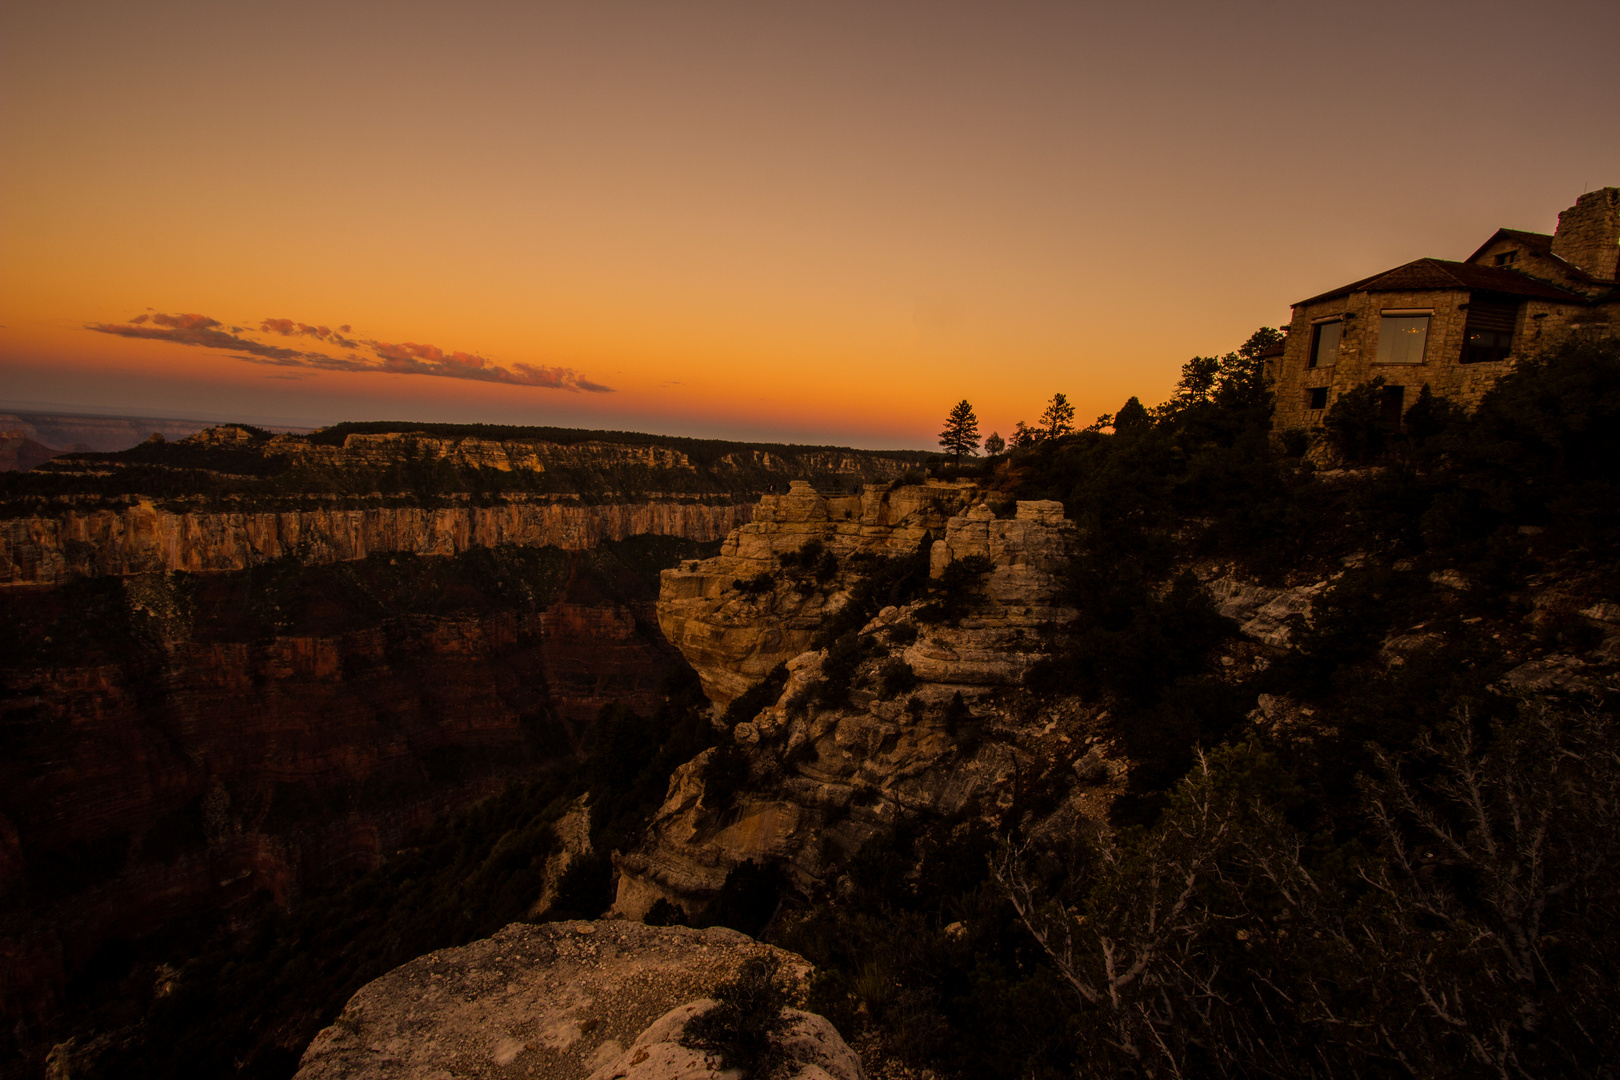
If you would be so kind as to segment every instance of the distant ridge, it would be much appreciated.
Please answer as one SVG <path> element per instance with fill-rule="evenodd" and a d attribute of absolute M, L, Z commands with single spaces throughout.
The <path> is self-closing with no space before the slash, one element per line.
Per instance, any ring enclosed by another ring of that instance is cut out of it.
<path fill-rule="evenodd" d="M 130 449 L 156 433 L 171 441 L 184 438 L 201 430 L 227 422 L 219 419 L 206 420 L 128 415 L 64 412 L 18 408 L 0 409 L 0 432 L 15 432 L 46 446 L 57 448 L 59 453 L 76 451 L 113 452 Z M 265 429 L 280 432 L 306 432 L 315 429 L 277 426 Z"/>
<path fill-rule="evenodd" d="M 537 441 L 566 446 L 586 442 L 600 442 L 639 446 L 658 445 L 680 450 L 699 460 L 709 460 L 737 450 L 783 450 L 793 452 L 846 452 L 924 462 L 938 457 L 938 452 L 921 450 L 859 450 L 835 444 L 806 444 L 698 438 L 616 430 L 584 429 L 548 426 L 390 421 L 343 422 L 312 431 L 307 440 L 317 445 L 341 445 L 349 435 L 422 434 L 440 438 L 468 438 L 495 441 Z"/>

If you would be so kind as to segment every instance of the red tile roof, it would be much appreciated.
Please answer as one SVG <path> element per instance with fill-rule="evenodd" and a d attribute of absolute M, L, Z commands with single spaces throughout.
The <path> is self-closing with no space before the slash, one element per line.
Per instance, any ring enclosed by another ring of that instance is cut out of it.
<path fill-rule="evenodd" d="M 1481 290 L 1546 299 L 1584 305 L 1589 301 L 1583 296 L 1510 270 L 1426 257 L 1297 302 L 1295 306 L 1313 303 L 1361 291 Z"/>

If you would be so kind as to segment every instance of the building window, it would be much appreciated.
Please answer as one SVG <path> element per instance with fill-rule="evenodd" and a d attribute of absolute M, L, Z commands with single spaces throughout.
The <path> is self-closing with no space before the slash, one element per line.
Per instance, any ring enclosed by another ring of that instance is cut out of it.
<path fill-rule="evenodd" d="M 1312 410 L 1320 410 L 1326 408 L 1327 404 L 1329 387 L 1322 387 L 1306 388 L 1307 407 Z"/>
<path fill-rule="evenodd" d="M 1462 363 L 1472 363 L 1493 362 L 1505 360 L 1511 355 L 1513 338 L 1510 332 L 1473 329 L 1469 328 L 1466 332 Z"/>
<path fill-rule="evenodd" d="M 1338 319 L 1316 323 L 1313 327 L 1313 335 L 1308 367 L 1332 366 L 1336 361 L 1342 336 L 1343 322 Z"/>
<path fill-rule="evenodd" d="M 1383 364 L 1424 364 L 1427 337 L 1431 315 L 1427 312 L 1385 311 L 1381 317 L 1377 356 L 1377 362 Z"/>
<path fill-rule="evenodd" d="M 1515 250 L 1500 253 L 1494 256 L 1494 262 L 1496 266 L 1503 267 L 1512 266 L 1515 262 L 1519 251 Z"/>
<path fill-rule="evenodd" d="M 1381 388 L 1382 392 L 1380 401 L 1382 417 L 1386 423 L 1393 427 L 1398 427 L 1402 421 L 1404 401 L 1404 386 L 1394 386 L 1386 385 Z"/>
<path fill-rule="evenodd" d="M 1511 355 L 1515 328 L 1518 318 L 1520 303 L 1515 297 L 1476 293 L 1471 296 L 1467 314 L 1461 363 L 1495 362 L 1505 360 Z"/>

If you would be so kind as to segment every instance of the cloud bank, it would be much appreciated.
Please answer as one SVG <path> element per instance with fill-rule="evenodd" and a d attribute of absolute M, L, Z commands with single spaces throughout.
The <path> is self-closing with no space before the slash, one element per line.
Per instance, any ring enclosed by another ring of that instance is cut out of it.
<path fill-rule="evenodd" d="M 590 381 L 571 368 L 521 363 L 501 365 L 481 355 L 412 342 L 398 344 L 347 335 L 353 330 L 346 324 L 333 328 L 282 318 L 264 318 L 256 334 L 292 340 L 305 339 L 342 352 L 336 355 L 304 345 L 298 348 L 249 337 L 252 331 L 199 314 L 141 314 L 122 323 L 89 323 L 85 329 L 121 337 L 158 341 L 217 350 L 241 361 L 275 366 L 330 371 L 431 376 L 577 392 L 610 393 L 612 388 Z"/>

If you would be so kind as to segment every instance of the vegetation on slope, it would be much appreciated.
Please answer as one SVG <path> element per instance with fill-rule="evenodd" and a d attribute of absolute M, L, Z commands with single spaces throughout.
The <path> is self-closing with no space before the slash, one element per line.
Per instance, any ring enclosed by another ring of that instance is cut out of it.
<path fill-rule="evenodd" d="M 980 470 L 1011 495 L 1062 499 L 1084 538 L 1070 588 L 1080 614 L 1066 651 L 1036 675 L 1034 690 L 1103 702 L 1133 765 L 1130 794 L 1116 802 L 1114 837 L 1045 849 L 1022 838 L 1017 807 L 972 856 L 964 821 L 915 821 L 862 855 L 844 883 L 785 918 L 784 941 L 823 967 L 820 1007 L 907 1061 L 951 1075 L 1360 1076 L 1603 1075 L 1620 1031 L 1601 987 L 1620 981 L 1617 733 L 1603 701 L 1579 692 L 1556 707 L 1503 692 L 1504 674 L 1546 655 L 1603 663 L 1591 625 L 1568 608 L 1615 596 L 1620 579 L 1613 478 L 1620 418 L 1620 349 L 1578 342 L 1505 378 L 1472 418 L 1429 401 L 1400 428 L 1349 404 L 1329 431 L 1376 423 L 1334 447 L 1381 448 L 1352 472 L 1319 468 L 1298 455 L 1299 439 L 1268 439 L 1269 403 L 1255 357 L 1190 365 L 1178 396 L 1152 412 L 1128 405 L 1102 430 L 1036 442 Z M 1243 649 L 1187 568 L 1227 566 L 1280 585 L 1332 579 L 1289 651 Z M 1575 601 L 1532 609 L 1534 591 L 1551 581 Z M 888 881 L 871 886 L 871 863 L 888 864 Z M 945 888 L 934 884 L 946 863 L 961 871 Z M 1264 661 L 1224 666 L 1219 651 Z"/>

